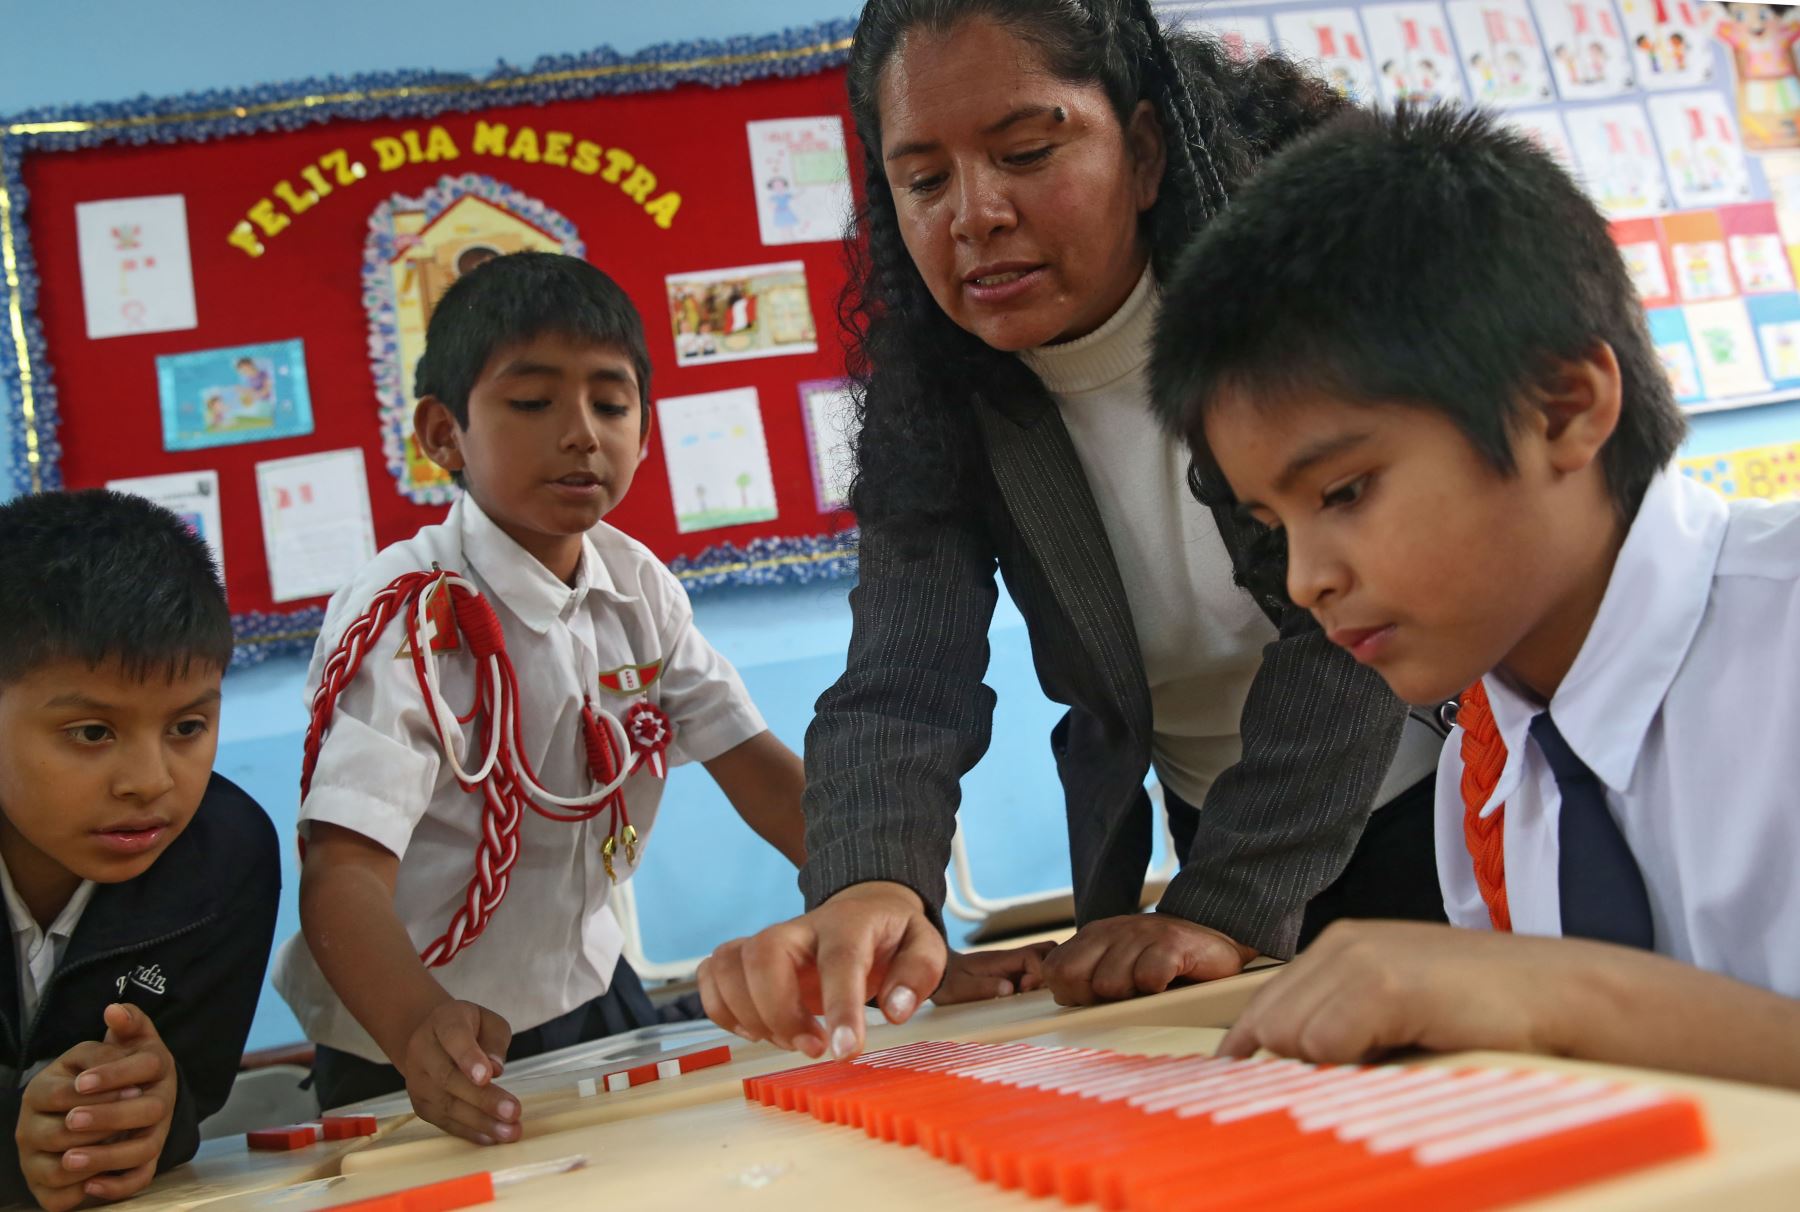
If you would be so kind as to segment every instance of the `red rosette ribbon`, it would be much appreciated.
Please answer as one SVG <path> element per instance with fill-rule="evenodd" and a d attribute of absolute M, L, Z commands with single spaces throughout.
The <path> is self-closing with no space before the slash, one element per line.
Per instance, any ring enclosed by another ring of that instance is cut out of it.
<path fill-rule="evenodd" d="M 674 736 L 674 726 L 669 716 L 656 705 L 646 702 L 638 702 L 627 711 L 623 723 L 633 754 L 633 767 L 647 763 L 655 777 L 666 778 L 666 751 Z"/>

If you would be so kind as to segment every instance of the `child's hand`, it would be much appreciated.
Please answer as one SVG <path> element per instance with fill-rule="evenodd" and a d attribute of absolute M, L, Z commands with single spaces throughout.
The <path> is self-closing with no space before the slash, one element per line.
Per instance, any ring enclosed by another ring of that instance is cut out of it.
<path fill-rule="evenodd" d="M 42 1207 L 54 1212 L 79 1206 L 87 1197 L 115 1200 L 137 1193 L 152 1181 L 170 1125 L 178 1087 L 174 1060 L 146 1014 L 136 1007 L 116 1003 L 105 1010 L 105 1041 L 77 1044 L 26 1086 L 15 1136 L 27 1185 Z"/>
<path fill-rule="evenodd" d="M 1043 986 L 1042 962 L 1055 945 L 1049 941 L 1016 948 L 966 953 L 950 951 L 942 983 L 932 995 L 932 1001 L 940 1005 L 988 999 L 1033 991 Z"/>
<path fill-rule="evenodd" d="M 471 1002 L 449 1001 L 436 1006 L 413 1030 L 403 1057 L 399 1061 L 416 1114 L 445 1131 L 482 1145 L 518 1140 L 521 1134 L 519 1101 L 491 1081 L 503 1071 L 503 1058 L 510 1044 L 511 1028 L 502 1017 Z"/>
<path fill-rule="evenodd" d="M 1580 941 L 1519 936 L 1420 923 L 1345 921 L 1331 925 L 1308 950 L 1257 992 L 1220 1045 L 1220 1055 L 1248 1056 L 1260 1048 L 1317 1062 L 1355 1063 L 1410 1046 L 1436 1051 L 1487 1049 L 1526 1052 L 1557 1051 L 1567 978 L 1592 978 L 1597 958 L 1603 965 L 1617 948 L 1598 953 Z"/>
<path fill-rule="evenodd" d="M 1256 953 L 1214 930 L 1168 914 L 1150 913 L 1100 919 L 1080 929 L 1072 939 L 1053 950 L 1043 963 L 1043 979 L 1061 1005 L 1084 1005 L 1162 992 L 1179 980 L 1207 981 L 1237 974 Z"/>

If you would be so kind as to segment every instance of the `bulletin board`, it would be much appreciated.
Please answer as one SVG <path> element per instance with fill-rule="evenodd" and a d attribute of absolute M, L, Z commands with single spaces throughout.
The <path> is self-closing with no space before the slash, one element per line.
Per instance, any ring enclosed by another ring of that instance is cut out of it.
<path fill-rule="evenodd" d="M 842 355 L 836 303 L 846 275 L 841 235 L 852 206 L 842 71 L 852 26 L 837 22 L 763 38 L 562 57 L 481 79 L 416 72 L 23 114 L 0 122 L 0 378 L 5 379 L 6 452 L 20 491 L 94 487 L 146 476 L 220 551 L 243 662 L 312 647 L 326 596 L 370 553 L 441 519 L 455 491 L 410 443 L 411 379 L 430 306 L 454 278 L 494 254 L 535 247 L 583 255 L 616 279 L 644 313 L 657 429 L 627 499 L 608 519 L 663 557 L 690 589 L 847 575 L 855 568 L 843 498 Z"/>
<path fill-rule="evenodd" d="M 1368 104 L 1445 101 L 1483 106 L 1535 140 L 1569 169 L 1609 218 L 1647 311 L 1649 331 L 1683 408 L 1703 412 L 1800 399 L 1800 59 L 1800 13 L 1785 5 L 1722 4 L 1701 0 L 1381 0 L 1352 4 L 1195 0 L 1165 0 L 1155 5 L 1164 19 L 1211 31 L 1241 51 L 1270 46 L 1305 62 L 1346 95 Z"/>

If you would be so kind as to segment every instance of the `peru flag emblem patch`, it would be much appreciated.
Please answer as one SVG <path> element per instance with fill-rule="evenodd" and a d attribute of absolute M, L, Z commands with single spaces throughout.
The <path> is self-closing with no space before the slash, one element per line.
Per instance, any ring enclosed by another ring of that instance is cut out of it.
<path fill-rule="evenodd" d="M 655 682 L 662 672 L 663 662 L 659 660 L 648 664 L 638 665 L 627 665 L 611 671 L 601 673 L 598 678 L 599 685 L 609 693 L 624 696 L 635 695 L 645 690 Z"/>

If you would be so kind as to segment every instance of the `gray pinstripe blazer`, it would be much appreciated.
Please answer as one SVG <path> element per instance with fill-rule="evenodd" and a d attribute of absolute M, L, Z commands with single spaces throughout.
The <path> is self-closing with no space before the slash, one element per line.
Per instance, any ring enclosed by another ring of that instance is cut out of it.
<path fill-rule="evenodd" d="M 1085 475 L 1054 402 L 1041 390 L 1036 397 L 977 407 L 991 480 L 977 487 L 981 516 L 943 527 L 907 551 L 878 525 L 863 527 L 847 671 L 819 700 L 805 743 L 808 861 L 799 878 L 809 907 L 853 883 L 887 879 L 911 886 L 934 911 L 942 905 L 961 776 L 987 751 L 995 696 L 982 682 L 988 661 L 987 631 L 996 601 L 996 565 L 1026 621 L 1037 673 L 1047 696 L 1072 708 L 1052 738 L 1064 789 L 1077 913 L 1082 922 L 1136 911 L 1152 842 L 1152 813 L 1142 787 L 1151 761 L 1152 718 L 1148 687 L 1125 592 Z M 1291 608 L 1275 619 L 1281 636 L 1267 647 L 1242 717 L 1243 758 L 1220 776 L 1207 797 L 1193 844 L 1160 906 L 1274 956 L 1292 954 L 1306 902 L 1335 879 L 1349 860 L 1399 740 L 1406 709 L 1375 674 L 1326 641 L 1304 611 Z M 1239 572 L 1245 567 L 1248 537 L 1227 509 L 1214 511 Z"/>

